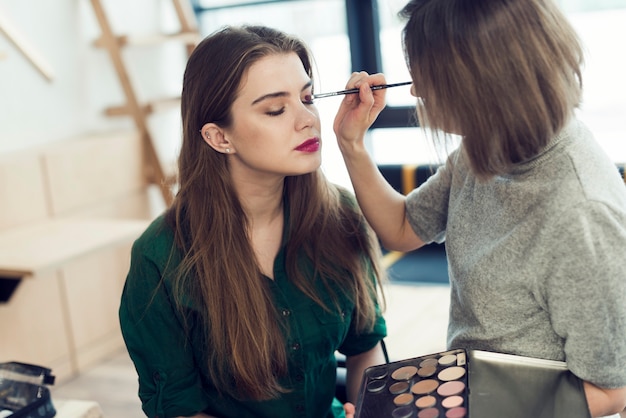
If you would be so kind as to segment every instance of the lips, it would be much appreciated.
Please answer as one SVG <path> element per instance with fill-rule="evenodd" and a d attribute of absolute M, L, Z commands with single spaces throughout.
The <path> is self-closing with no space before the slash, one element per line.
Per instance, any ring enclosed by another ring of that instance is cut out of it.
<path fill-rule="evenodd" d="M 315 152 L 319 150 L 320 146 L 320 142 L 319 138 L 312 138 L 307 140 L 301 144 L 297 147 L 296 148 L 297 151 L 308 152 Z"/>

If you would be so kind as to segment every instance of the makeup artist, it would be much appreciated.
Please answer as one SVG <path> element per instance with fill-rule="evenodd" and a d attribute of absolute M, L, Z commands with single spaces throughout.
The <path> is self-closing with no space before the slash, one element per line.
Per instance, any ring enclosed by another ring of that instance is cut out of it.
<path fill-rule="evenodd" d="M 182 95 L 183 142 L 179 158 L 179 189 L 172 206 L 154 222 L 134 244 L 119 313 L 124 339 L 139 376 L 139 396 L 147 417 L 344 417 L 343 405 L 336 399 L 336 349 L 347 356 L 348 399 L 355 402 L 364 368 L 385 362 L 380 342 L 386 334 L 379 283 L 384 274 L 377 264 L 380 249 L 352 194 L 328 182 L 320 171 L 321 156 L 320 119 L 313 101 L 311 58 L 303 42 L 268 27 L 226 27 L 203 40 L 190 56 L 184 75 Z"/>
<path fill-rule="evenodd" d="M 403 31 L 403 45 L 413 83 L 411 93 L 422 99 L 423 106 L 417 106 L 420 121 L 439 143 L 450 144 L 448 132 L 458 134 L 461 140 L 432 178 L 405 197 L 394 191 L 382 177 L 363 143 L 365 133 L 384 106 L 385 89 L 372 92 L 369 87 L 386 83 L 382 74 L 353 73 L 346 88 L 360 87 L 360 94 L 346 95 L 336 117 L 334 127 L 361 209 L 387 249 L 409 251 L 433 241 L 446 242 L 451 286 L 451 298 L 448 347 L 486 350 L 567 362 L 569 369 L 584 381 L 585 392 L 592 417 L 616 414 L 626 407 L 626 188 L 615 166 L 585 126 L 574 115 L 582 95 L 581 68 L 583 55 L 576 32 L 551 0 L 411 0 L 400 13 L 407 21 Z"/>

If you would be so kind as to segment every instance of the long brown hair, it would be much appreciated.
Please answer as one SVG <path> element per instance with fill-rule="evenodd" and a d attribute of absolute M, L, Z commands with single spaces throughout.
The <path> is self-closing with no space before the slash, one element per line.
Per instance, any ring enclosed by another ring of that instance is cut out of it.
<path fill-rule="evenodd" d="M 231 108 L 242 79 L 249 67 L 264 56 L 296 52 L 310 78 L 312 72 L 309 52 L 303 42 L 266 26 L 225 27 L 203 40 L 190 56 L 183 79 L 182 104 L 183 141 L 179 158 L 179 190 L 167 215 L 168 223 L 174 227 L 177 246 L 184 256 L 175 279 L 175 301 L 184 315 L 185 299 L 192 298 L 198 310 L 206 351 L 206 360 L 211 381 L 235 398 L 261 400 L 275 398 L 287 390 L 278 381 L 287 371 L 287 357 L 284 339 L 268 287 L 268 280 L 263 280 L 248 235 L 248 219 L 232 185 L 226 155 L 216 152 L 202 140 L 200 129 L 206 123 L 213 122 L 226 129 L 232 123 Z M 284 184 L 284 200 L 289 217 L 285 229 L 287 234 L 286 265 L 289 279 L 308 296 L 326 309 L 335 311 L 339 306 L 325 306 L 315 289 L 330 289 L 333 300 L 337 301 L 338 294 L 332 289 L 339 289 L 355 303 L 355 320 L 359 331 L 369 330 L 374 325 L 379 288 L 371 278 L 366 260 L 372 259 L 375 277 L 383 277 L 376 262 L 380 250 L 358 207 L 346 204 L 346 196 L 318 171 L 309 174 L 286 177 Z M 303 275 L 298 261 L 305 253 L 313 263 L 318 284 Z"/>
<path fill-rule="evenodd" d="M 408 20 L 403 31 L 404 50 L 417 95 L 422 97 L 431 130 L 455 131 L 463 136 L 462 142 L 472 169 L 478 177 L 485 178 L 509 172 L 512 166 L 536 156 L 565 124 L 579 104 L 582 90 L 581 68 L 583 61 L 582 49 L 576 33 L 555 4 L 550 0 L 411 0 L 399 14 Z"/>

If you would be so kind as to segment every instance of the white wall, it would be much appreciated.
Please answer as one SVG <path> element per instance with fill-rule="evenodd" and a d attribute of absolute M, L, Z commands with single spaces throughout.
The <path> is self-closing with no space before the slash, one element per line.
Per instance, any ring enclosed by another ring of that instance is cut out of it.
<path fill-rule="evenodd" d="M 106 107 L 123 104 L 123 91 L 106 51 L 93 46 L 92 42 L 99 36 L 100 30 L 89 0 L 0 0 L 0 21 L 8 21 L 18 33 L 50 66 L 54 74 L 53 82 L 47 82 L 0 32 L 0 69 L 0 154 L 79 135 L 86 132 L 134 127 L 130 117 L 110 118 L 102 115 Z M 618 52 L 626 29 L 626 8 L 616 10 L 576 13 L 570 15 L 585 44 L 588 53 L 585 74 L 585 101 L 581 111 L 583 120 L 592 128 L 598 139 L 616 161 L 626 162 L 626 78 L 623 71 L 625 54 Z M 350 71 L 345 34 L 335 35 L 343 27 L 340 1 L 322 3 L 333 13 L 325 13 L 333 19 L 321 19 L 295 8 L 298 3 L 268 9 L 275 17 L 266 22 L 288 31 L 294 31 L 293 19 L 284 18 L 291 13 L 309 16 L 308 21 L 297 29 L 314 51 L 320 72 L 316 74 L 319 91 L 342 89 Z M 141 99 L 178 95 L 186 58 L 184 48 L 178 42 L 149 47 L 130 47 L 125 50 L 125 56 Z M 175 32 L 178 27 L 170 0 L 101 0 L 105 6 L 115 31 L 121 34 L 150 34 L 158 31 Z M 331 127 L 338 100 L 326 99 L 318 104 L 325 129 L 324 166 L 331 180 L 348 185 L 347 176 L 335 145 Z M 162 153 L 172 157 L 178 149 L 180 130 L 178 109 L 151 118 L 150 122 Z M 212 15 L 209 27 L 253 19 L 250 15 L 238 13 L 233 15 L 231 10 Z M 412 155 L 404 146 L 390 158 L 400 162 Z M 415 142 L 414 133 L 409 131 L 409 141 Z M 311 36 L 320 32 L 322 36 Z"/>
<path fill-rule="evenodd" d="M 27 44 L 52 70 L 54 77 L 52 81 L 47 81 L 0 31 L 0 129 L 0 154 L 78 136 L 87 132 L 111 130 L 121 128 L 134 128 L 130 117 L 111 118 L 103 114 L 104 108 L 124 104 L 123 91 L 106 50 L 94 46 L 93 42 L 101 33 L 90 0 L 0 0 L 0 21 L 8 23 Z M 184 48 L 178 44 L 167 43 L 159 46 L 141 47 L 128 47 L 125 51 L 131 51 L 133 56 L 126 56 L 133 81 L 141 98 L 179 95 L 185 61 Z M 121 34 L 150 34 L 158 30 L 174 32 L 179 29 L 170 0 L 102 0 L 114 30 Z M 170 139 L 177 138 L 178 132 L 175 128 L 173 132 L 163 134 Z M 169 118 L 178 117 L 177 112 Z M 168 125 L 177 128 L 179 124 Z"/>
<path fill-rule="evenodd" d="M 624 69 L 626 65 L 626 54 L 622 53 L 623 43 L 626 38 L 626 6 L 617 9 L 576 12 L 569 14 L 569 18 L 580 36 L 585 51 L 585 65 L 583 69 L 583 100 L 579 112 L 579 116 L 589 127 L 599 142 L 615 162 L 626 163 L 626 73 Z"/>

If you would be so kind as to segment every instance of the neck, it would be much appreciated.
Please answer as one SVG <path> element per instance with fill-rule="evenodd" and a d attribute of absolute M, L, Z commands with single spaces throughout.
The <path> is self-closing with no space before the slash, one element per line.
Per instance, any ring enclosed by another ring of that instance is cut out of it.
<path fill-rule="evenodd" d="M 239 182 L 235 182 L 235 187 L 243 208 L 253 225 L 260 225 L 270 223 L 282 216 L 283 210 L 283 191 L 284 177 L 270 181 L 256 179 L 252 181 Z"/>

